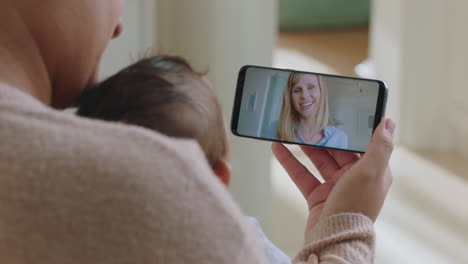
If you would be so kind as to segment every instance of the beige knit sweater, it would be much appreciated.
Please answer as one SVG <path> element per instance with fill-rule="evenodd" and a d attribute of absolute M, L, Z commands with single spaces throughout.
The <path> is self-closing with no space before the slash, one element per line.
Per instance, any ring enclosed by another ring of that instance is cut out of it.
<path fill-rule="evenodd" d="M 0 263 L 22 264 L 27 263 L 70 264 L 87 263 L 113 264 L 120 263 L 266 263 L 264 250 L 256 233 L 243 217 L 240 210 L 224 187 L 213 176 L 199 148 L 194 142 L 169 138 L 140 128 L 82 119 L 69 114 L 53 110 L 23 92 L 0 85 Z M 306 246 L 297 257 L 297 261 L 305 261 L 312 252 L 319 255 L 321 260 L 342 263 L 367 263 L 372 260 L 373 242 L 372 223 L 366 217 L 356 214 L 344 214 L 323 219 L 315 230 L 306 236 Z"/>

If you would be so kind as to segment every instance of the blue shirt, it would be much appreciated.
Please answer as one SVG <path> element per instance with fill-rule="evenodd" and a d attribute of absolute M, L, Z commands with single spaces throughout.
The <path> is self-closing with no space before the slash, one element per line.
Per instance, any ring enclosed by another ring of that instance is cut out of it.
<path fill-rule="evenodd" d="M 254 225 L 258 235 L 259 235 L 263 242 L 263 244 L 265 248 L 265 252 L 267 256 L 270 263 L 273 264 L 290 264 L 292 263 L 290 258 L 282 251 L 273 244 L 264 233 L 258 222 L 254 217 L 246 216 L 247 219 Z"/>
<path fill-rule="evenodd" d="M 344 131 L 334 126 L 327 126 L 324 130 L 324 136 L 322 140 L 314 145 L 320 146 L 336 148 L 343 149 L 348 149 L 348 137 Z M 264 136 L 270 139 L 277 139 L 277 134 L 279 121 L 274 121 L 270 126 L 266 132 Z M 295 142 L 304 144 L 308 144 L 298 132 L 301 125 L 297 125 L 295 132 Z"/>

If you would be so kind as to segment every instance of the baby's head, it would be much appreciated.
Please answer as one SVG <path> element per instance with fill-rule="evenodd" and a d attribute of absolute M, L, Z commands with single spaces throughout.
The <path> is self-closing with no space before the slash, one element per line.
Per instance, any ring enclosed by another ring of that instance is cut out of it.
<path fill-rule="evenodd" d="M 189 64 L 181 58 L 168 56 L 157 56 L 142 60 L 124 69 L 115 75 L 82 94 L 78 111 L 78 115 L 85 117 L 110 121 L 122 122 L 147 128 L 172 137 L 195 139 L 199 143 L 215 173 L 225 185 L 230 183 L 229 150 L 227 131 L 219 101 L 206 78 L 201 74 L 195 72 Z"/>

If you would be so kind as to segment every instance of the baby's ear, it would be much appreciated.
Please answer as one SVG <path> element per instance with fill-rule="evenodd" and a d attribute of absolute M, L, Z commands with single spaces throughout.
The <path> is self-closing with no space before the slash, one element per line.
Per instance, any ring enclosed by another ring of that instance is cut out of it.
<path fill-rule="evenodd" d="M 228 162 L 222 159 L 220 159 L 215 163 L 214 168 L 214 172 L 221 181 L 223 183 L 228 187 L 230 183 L 231 175 L 231 168 Z"/>

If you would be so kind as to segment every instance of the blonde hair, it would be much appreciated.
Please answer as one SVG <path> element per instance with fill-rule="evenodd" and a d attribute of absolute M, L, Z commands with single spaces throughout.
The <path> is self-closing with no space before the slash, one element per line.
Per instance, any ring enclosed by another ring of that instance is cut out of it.
<path fill-rule="evenodd" d="M 298 124 L 300 122 L 301 118 L 299 114 L 293 106 L 291 93 L 294 87 L 297 83 L 301 75 L 307 75 L 303 73 L 291 73 L 288 78 L 285 90 L 284 89 L 281 111 L 278 128 L 277 134 L 278 140 L 290 141 L 295 141 L 297 123 Z M 329 119 L 328 98 L 328 94 L 327 89 L 324 89 L 320 76 L 316 76 L 318 77 L 318 82 L 321 93 L 318 110 L 316 113 L 315 118 L 316 123 L 321 131 L 326 127 L 331 124 Z"/>

